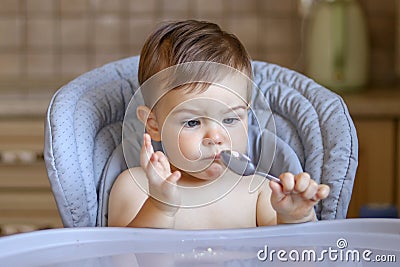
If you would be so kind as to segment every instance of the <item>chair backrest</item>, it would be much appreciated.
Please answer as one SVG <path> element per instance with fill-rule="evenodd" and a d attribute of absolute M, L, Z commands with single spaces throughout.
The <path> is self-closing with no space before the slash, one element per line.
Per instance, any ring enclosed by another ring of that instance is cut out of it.
<path fill-rule="evenodd" d="M 113 182 L 118 174 L 127 167 L 121 148 L 123 119 L 130 101 L 139 85 L 137 80 L 138 60 L 137 56 L 110 63 L 80 76 L 58 90 L 50 102 L 45 125 L 45 143 L 44 152 L 47 171 L 51 185 L 64 226 L 69 227 L 103 226 L 107 225 L 107 215 L 108 195 Z M 306 77 L 292 70 L 264 62 L 252 61 L 254 81 L 273 113 L 276 132 L 264 131 L 260 133 L 249 131 L 250 156 L 263 163 L 262 149 L 271 145 L 269 140 L 274 139 L 275 155 L 270 172 L 277 175 L 285 171 L 297 172 L 306 171 L 318 182 L 325 183 L 331 187 L 331 191 L 327 199 L 320 202 L 316 207 L 317 217 L 322 220 L 345 218 L 351 196 L 358 158 L 358 143 L 354 125 L 342 98 Z M 134 144 L 136 150 L 140 149 L 140 136 Z M 250 118 L 250 126 L 256 122 Z M 255 113 L 263 111 L 255 109 Z"/>

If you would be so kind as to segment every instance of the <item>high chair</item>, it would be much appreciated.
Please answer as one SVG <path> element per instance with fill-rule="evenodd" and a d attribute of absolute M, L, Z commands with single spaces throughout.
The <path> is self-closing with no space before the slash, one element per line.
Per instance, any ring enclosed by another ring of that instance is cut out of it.
<path fill-rule="evenodd" d="M 65 227 L 90 227 L 107 225 L 107 216 L 108 196 L 115 178 L 127 167 L 121 147 L 123 122 L 126 109 L 135 91 L 139 87 L 137 76 L 139 57 L 135 56 L 110 63 L 81 75 L 57 91 L 50 102 L 45 123 L 45 141 L 44 154 L 48 175 L 61 218 Z M 264 162 L 260 152 L 267 144 L 266 138 L 275 138 L 275 156 L 270 169 L 271 174 L 276 175 L 288 171 L 295 173 L 306 171 L 318 182 L 329 185 L 331 189 L 329 196 L 315 207 L 318 219 L 323 220 L 340 219 L 345 218 L 351 197 L 358 158 L 358 142 L 355 128 L 346 106 L 341 97 L 299 73 L 277 65 L 258 61 L 252 61 L 254 82 L 260 89 L 272 111 L 276 129 L 275 133 L 258 134 L 249 130 L 250 157 L 259 161 L 261 168 Z M 138 134 L 137 141 L 134 140 L 135 149 L 139 152 L 142 135 Z M 256 120 L 249 118 L 249 129 Z M 139 153 L 137 155 L 137 166 L 139 166 Z M 263 112 L 255 107 L 256 112 Z"/>

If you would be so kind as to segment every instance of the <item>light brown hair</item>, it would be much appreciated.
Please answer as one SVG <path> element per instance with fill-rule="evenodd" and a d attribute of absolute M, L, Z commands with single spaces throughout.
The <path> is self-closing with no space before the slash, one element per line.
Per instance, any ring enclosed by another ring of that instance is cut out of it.
<path fill-rule="evenodd" d="M 141 51 L 138 74 L 138 78 L 140 85 L 157 73 L 172 66 L 184 63 L 196 61 L 203 61 L 219 63 L 226 65 L 242 72 L 251 79 L 252 75 L 251 64 L 250 58 L 245 48 L 235 35 L 225 32 L 216 24 L 204 21 L 186 20 L 185 21 L 171 22 L 164 23 L 154 30 L 147 39 Z"/>

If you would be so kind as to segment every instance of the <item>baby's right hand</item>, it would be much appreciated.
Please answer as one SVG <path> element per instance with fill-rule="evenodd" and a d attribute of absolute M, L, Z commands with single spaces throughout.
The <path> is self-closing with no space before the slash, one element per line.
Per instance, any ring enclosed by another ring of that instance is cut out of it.
<path fill-rule="evenodd" d="M 177 185 L 177 181 L 181 178 L 181 173 L 178 171 L 171 173 L 170 165 L 168 160 L 164 153 L 160 151 L 154 152 L 151 142 L 151 138 L 148 134 L 144 134 L 143 145 L 141 151 L 140 160 L 141 166 L 144 170 L 148 179 L 150 199 L 152 200 L 154 205 L 163 212 L 170 216 L 174 216 L 178 210 L 178 206 L 180 202 L 180 194 Z"/>

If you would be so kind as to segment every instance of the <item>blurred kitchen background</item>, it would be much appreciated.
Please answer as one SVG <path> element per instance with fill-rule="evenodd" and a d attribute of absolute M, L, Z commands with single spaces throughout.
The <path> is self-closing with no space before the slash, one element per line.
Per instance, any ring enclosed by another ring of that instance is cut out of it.
<path fill-rule="evenodd" d="M 1 87 L 0 92 L 36 93 L 36 91 L 55 91 L 55 87 L 36 88 L 34 92 L 24 82 L 29 81 L 49 82 L 53 85 L 72 78 L 86 71 L 110 61 L 138 54 L 146 37 L 156 24 L 164 20 L 193 18 L 214 21 L 223 28 L 236 34 L 245 45 L 254 59 L 269 61 L 300 71 L 304 70 L 305 54 L 304 43 L 306 39 L 307 21 L 303 19 L 301 0 L 133 0 L 0 0 L 0 82 L 12 82 L 16 87 Z M 396 45 L 396 7 L 398 0 L 359 0 L 365 14 L 370 32 L 371 61 L 370 82 L 377 85 L 386 85 L 395 83 Z"/>
<path fill-rule="evenodd" d="M 296 70 L 307 75 L 307 60 L 310 56 L 306 48 L 310 39 L 309 32 L 315 10 L 322 2 L 347 2 L 350 0 L 323 1 L 299 0 L 91 0 L 0 0 L 0 227 L 4 234 L 31 229 L 61 226 L 49 187 L 42 157 L 44 116 L 50 97 L 59 87 L 80 74 L 111 61 L 139 54 L 142 44 L 151 30 L 161 21 L 193 18 L 216 22 L 224 29 L 237 35 L 246 47 L 253 59 L 271 62 Z M 353 93 L 341 92 L 356 123 L 360 141 L 360 165 L 349 217 L 363 216 L 361 209 L 367 207 L 367 212 L 383 212 L 383 216 L 394 215 L 393 207 L 400 204 L 400 133 L 399 129 L 400 107 L 400 0 L 353 0 L 359 5 L 367 32 L 368 66 L 353 66 L 359 68 L 366 67 L 368 80 Z"/>

